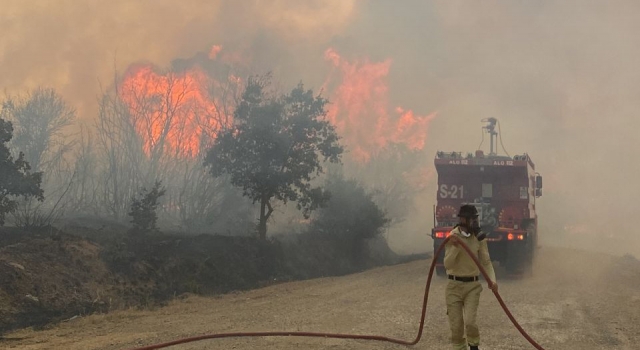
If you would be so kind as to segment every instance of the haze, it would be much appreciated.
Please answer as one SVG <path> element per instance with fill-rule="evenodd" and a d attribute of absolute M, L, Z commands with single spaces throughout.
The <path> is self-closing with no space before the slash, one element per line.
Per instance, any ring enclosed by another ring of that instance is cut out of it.
<path fill-rule="evenodd" d="M 349 59 L 376 63 L 391 60 L 387 77 L 389 108 L 401 107 L 424 117 L 436 113 L 429 121 L 425 143 L 420 152 L 430 168 L 436 150 L 471 152 L 480 144 L 480 119 L 492 117 L 500 119 L 504 146 L 511 155 L 529 152 L 544 180 L 543 196 L 538 203 L 541 240 L 547 244 L 560 244 L 620 254 L 640 254 L 640 239 L 631 226 L 637 210 L 634 206 L 640 192 L 640 184 L 635 180 L 639 170 L 636 153 L 640 148 L 637 112 L 640 108 L 640 71 L 635 67 L 640 48 L 639 2 L 633 1 L 483 1 L 324 1 L 127 1 L 3 1 L 0 7 L 0 86 L 9 93 L 20 93 L 39 86 L 53 87 L 78 110 L 80 120 L 90 126 L 97 114 L 97 98 L 101 90 L 132 64 L 141 62 L 167 68 L 174 59 L 189 58 L 218 44 L 227 52 L 237 54 L 252 73 L 270 71 L 283 87 L 302 81 L 317 90 L 323 87 L 332 69 L 324 54 L 330 47 Z M 414 199 L 415 209 L 402 224 L 392 228 L 388 236 L 393 248 L 399 251 L 430 250 L 431 209 L 435 199 L 434 176 Z M 344 133 L 354 133 L 355 124 Z"/>

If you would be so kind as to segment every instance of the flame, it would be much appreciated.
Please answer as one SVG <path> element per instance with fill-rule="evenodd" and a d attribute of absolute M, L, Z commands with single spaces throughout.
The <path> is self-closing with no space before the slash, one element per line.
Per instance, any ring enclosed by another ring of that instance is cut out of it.
<path fill-rule="evenodd" d="M 200 151 L 230 119 L 219 110 L 219 102 L 212 99 L 209 93 L 211 86 L 218 84 L 198 67 L 179 73 L 173 72 L 159 73 L 151 65 L 134 65 L 129 68 L 123 79 L 119 95 L 129 109 L 131 121 L 143 141 L 143 149 L 146 154 L 172 154 L 177 157 L 195 157 Z"/>
<path fill-rule="evenodd" d="M 331 63 L 334 68 L 331 76 L 325 84 L 325 88 L 333 82 L 335 76 L 339 75 L 338 84 L 330 98 L 331 104 L 328 110 L 329 120 L 334 124 L 350 150 L 353 157 L 362 162 L 367 162 L 382 149 L 391 143 L 405 144 L 409 149 L 418 150 L 424 148 L 430 122 L 437 114 L 433 113 L 425 116 L 417 115 L 412 111 L 399 107 L 393 109 L 389 108 L 387 78 L 391 64 L 390 59 L 380 62 L 371 62 L 367 59 L 351 62 L 344 59 L 332 48 L 325 51 L 325 60 Z"/>
<path fill-rule="evenodd" d="M 214 60 L 215 60 L 222 49 L 222 46 L 218 45 L 213 45 L 209 52 L 209 56 L 208 54 L 209 59 Z"/>
<path fill-rule="evenodd" d="M 134 65 L 126 72 L 119 95 L 129 108 L 132 123 L 142 138 L 144 151 L 150 155 L 163 151 L 181 157 L 195 157 L 210 142 L 220 128 L 229 124 L 232 119 L 219 109 L 221 102 L 212 97 L 209 91 L 222 85 L 196 65 L 182 72 L 159 72 L 149 65 Z M 390 108 L 387 79 L 391 63 L 390 59 L 380 62 L 371 62 L 367 59 L 351 61 L 345 59 L 331 48 L 325 51 L 325 59 L 334 67 L 325 84 L 325 89 L 329 91 L 328 119 L 334 124 L 354 159 L 361 162 L 367 162 L 390 144 L 402 144 L 412 151 L 424 149 L 429 126 L 436 114 L 418 115 L 401 107 Z M 222 46 L 213 45 L 208 54 L 209 61 L 243 61 L 233 52 L 222 52 Z M 230 73 L 227 83 L 239 87 L 243 80 Z M 329 84 L 333 89 L 326 89 Z"/>

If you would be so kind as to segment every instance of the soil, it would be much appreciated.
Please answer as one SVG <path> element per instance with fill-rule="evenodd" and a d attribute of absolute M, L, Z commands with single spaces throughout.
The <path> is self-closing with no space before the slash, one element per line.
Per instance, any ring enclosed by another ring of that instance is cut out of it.
<path fill-rule="evenodd" d="M 423 290 L 429 259 L 392 266 L 382 267 L 351 275 L 277 284 L 253 290 L 208 297 L 185 295 L 156 310 L 128 310 L 77 318 L 60 323 L 45 330 L 24 329 L 7 334 L 0 347 L 12 349 L 100 349 L 104 350 L 123 349 L 197 335 L 222 332 L 279 330 L 375 334 L 410 339 L 416 335 Z M 500 293 L 516 318 L 530 335 L 546 349 L 637 349 L 640 342 L 640 291 L 637 286 L 640 275 L 640 262 L 632 256 L 619 257 L 563 248 L 542 247 L 536 260 L 533 277 L 521 279 L 505 279 L 498 268 Z M 406 347 L 374 342 L 322 339 L 269 337 L 260 339 L 234 339 L 212 340 L 171 347 L 176 349 L 402 349 Z M 512 325 L 486 286 L 481 298 L 479 317 L 483 349 L 533 349 Z M 449 335 L 443 294 L 447 281 L 437 277 L 432 287 L 423 339 L 414 349 L 449 349 L 448 340 Z"/>
<path fill-rule="evenodd" d="M 12 329 L 31 327 L 37 329 L 76 317 L 127 309 L 154 309 L 183 294 L 214 295 L 257 288 L 288 281 L 348 274 L 376 266 L 401 262 L 404 258 L 393 254 L 383 240 L 370 240 L 364 255 L 357 258 L 349 257 L 336 242 L 315 236 L 301 235 L 263 242 L 250 237 L 237 237 L 209 235 L 188 236 L 155 232 L 143 234 L 105 227 L 94 228 L 77 226 L 65 228 L 65 233 L 52 227 L 36 230 L 23 230 L 0 227 L 0 335 Z"/>
<path fill-rule="evenodd" d="M 6 232 L 1 233 L 0 257 L 0 332 L 7 329 L 29 326 L 40 327 L 54 320 L 96 312 L 106 312 L 113 307 L 112 302 L 117 294 L 118 284 L 116 280 L 100 257 L 100 246 L 83 239 L 54 232 L 33 234 L 26 238 L 23 232 Z"/>

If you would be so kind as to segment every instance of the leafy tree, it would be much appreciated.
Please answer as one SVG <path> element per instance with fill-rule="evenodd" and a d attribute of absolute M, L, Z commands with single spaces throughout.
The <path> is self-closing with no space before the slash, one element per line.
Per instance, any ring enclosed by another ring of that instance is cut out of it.
<path fill-rule="evenodd" d="M 17 159 L 12 156 L 7 144 L 12 139 L 13 133 L 13 127 L 10 122 L 0 119 L 0 226 L 4 224 L 5 215 L 15 210 L 17 205 L 15 197 L 19 196 L 30 197 L 35 197 L 40 201 L 44 201 L 43 191 L 40 187 L 42 179 L 42 172 L 31 173 L 31 169 L 29 163 L 24 160 L 24 155 L 21 151 Z"/>
<path fill-rule="evenodd" d="M 361 258 L 365 241 L 379 235 L 391 221 L 386 214 L 372 199 L 372 194 L 367 192 L 355 179 L 348 180 L 338 175 L 331 175 L 325 187 L 333 194 L 326 206 L 317 213 L 311 223 L 310 232 L 334 239 L 355 258 Z"/>
<path fill-rule="evenodd" d="M 158 202 L 159 198 L 165 194 L 165 190 L 160 181 L 156 181 L 151 190 L 147 190 L 146 188 L 142 188 L 139 195 L 133 197 L 129 214 L 132 218 L 131 222 L 133 225 L 134 232 L 147 232 L 154 231 L 158 228 L 156 227 L 157 217 L 156 210 L 159 204 Z"/>
<path fill-rule="evenodd" d="M 259 239 L 266 239 L 267 222 L 273 212 L 272 201 L 296 201 L 298 209 L 303 211 L 305 217 L 328 200 L 330 194 L 320 187 L 313 187 L 311 181 L 323 172 L 321 156 L 327 161 L 339 163 L 343 150 L 334 127 L 326 118 L 326 105 L 328 101 L 319 96 L 314 96 L 312 90 L 305 90 L 302 84 L 297 85 L 290 93 L 278 96 L 269 89 L 270 81 L 268 77 L 251 77 L 234 113 L 234 124 L 229 128 L 220 132 L 205 159 L 205 165 L 209 166 L 211 174 L 216 177 L 228 174 L 233 185 L 242 189 L 244 195 L 248 197 L 255 203 L 260 203 L 260 216 L 258 228 Z"/>

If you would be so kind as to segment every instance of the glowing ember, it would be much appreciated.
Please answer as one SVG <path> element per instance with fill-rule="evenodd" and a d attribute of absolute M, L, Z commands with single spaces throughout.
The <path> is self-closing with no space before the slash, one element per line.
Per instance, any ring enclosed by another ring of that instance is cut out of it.
<path fill-rule="evenodd" d="M 143 140 L 143 149 L 148 155 L 165 154 L 171 154 L 178 157 L 195 157 L 215 133 L 227 120 L 217 108 L 218 104 L 208 95 L 209 88 L 215 83 L 206 73 L 196 68 L 180 73 L 169 72 L 165 74 L 158 73 L 150 65 L 130 67 L 123 80 L 120 90 L 120 96 L 128 107 L 131 115 L 131 121 Z"/>
<path fill-rule="evenodd" d="M 390 143 L 398 143 L 406 145 L 410 150 L 422 149 L 425 144 L 430 121 L 435 117 L 435 113 L 424 116 L 416 115 L 412 111 L 397 107 L 390 113 L 386 78 L 391 64 L 390 60 L 374 63 L 367 60 L 352 62 L 345 60 L 334 49 L 328 49 L 325 53 L 325 59 L 334 66 L 334 71 L 326 84 L 331 84 L 335 75 L 339 75 L 337 87 L 330 98 L 331 103 L 328 115 L 342 136 L 350 152 L 355 159 L 365 162 Z"/>

